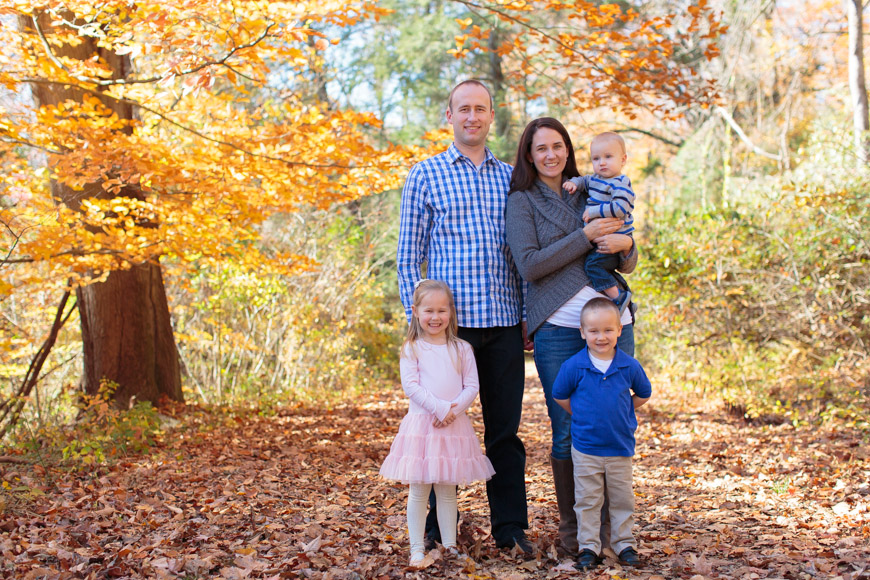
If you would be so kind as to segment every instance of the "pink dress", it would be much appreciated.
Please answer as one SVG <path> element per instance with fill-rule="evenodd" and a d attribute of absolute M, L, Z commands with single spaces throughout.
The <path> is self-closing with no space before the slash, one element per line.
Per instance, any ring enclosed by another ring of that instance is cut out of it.
<path fill-rule="evenodd" d="M 457 354 L 452 346 L 431 344 L 421 339 L 403 351 L 400 361 L 400 367 L 403 389 L 410 400 L 409 411 L 402 421 L 389 453 L 380 470 L 382 477 L 407 483 L 441 483 L 462 485 L 474 481 L 491 479 L 495 472 L 488 458 L 482 453 L 479 440 L 465 411 L 479 393 L 479 382 L 472 347 L 464 341 L 458 341 L 461 364 L 458 370 L 455 362 Z M 453 411 L 457 419 L 449 426 L 437 428 L 432 425 L 435 418 L 443 420 L 449 412 L 451 403 L 458 403 Z"/>

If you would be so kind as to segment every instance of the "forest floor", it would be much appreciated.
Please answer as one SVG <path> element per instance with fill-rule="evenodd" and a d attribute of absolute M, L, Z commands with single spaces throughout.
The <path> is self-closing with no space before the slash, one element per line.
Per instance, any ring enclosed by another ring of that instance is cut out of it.
<path fill-rule="evenodd" d="M 488 512 L 483 484 L 461 488 L 459 502 L 462 523 L 460 541 L 469 558 L 449 560 L 430 552 L 435 562 L 423 571 L 407 569 L 408 544 L 404 513 L 406 488 L 379 479 L 376 473 L 407 406 L 399 387 L 331 410 L 297 407 L 264 417 L 253 413 L 208 412 L 191 406 L 174 412 L 173 426 L 148 453 L 84 472 L 37 465 L 0 463 L 0 480 L 16 484 L 0 492 L 0 577 L 30 579 L 102 578 L 306 578 L 327 580 L 453 578 L 515 580 L 530 578 L 665 579 L 870 579 L 870 434 L 855 427 L 833 424 L 823 427 L 753 426 L 677 389 L 658 388 L 652 401 L 640 411 L 635 476 L 637 535 L 645 567 L 625 570 L 611 557 L 588 574 L 574 571 L 569 560 L 557 558 L 553 545 L 557 515 L 548 462 L 549 427 L 537 378 L 528 377 L 521 436 L 528 450 L 527 475 L 531 539 L 541 551 L 536 559 L 526 560 L 496 548 L 488 532 Z M 478 407 L 470 412 L 480 430 Z"/>

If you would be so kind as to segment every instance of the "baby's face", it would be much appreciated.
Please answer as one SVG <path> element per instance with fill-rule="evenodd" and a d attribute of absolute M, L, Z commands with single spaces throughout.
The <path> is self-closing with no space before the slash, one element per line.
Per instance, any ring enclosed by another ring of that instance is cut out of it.
<path fill-rule="evenodd" d="M 590 147 L 594 173 L 600 177 L 605 178 L 612 178 L 620 175 L 628 157 L 617 140 L 604 138 L 606 139 L 594 139 Z"/>

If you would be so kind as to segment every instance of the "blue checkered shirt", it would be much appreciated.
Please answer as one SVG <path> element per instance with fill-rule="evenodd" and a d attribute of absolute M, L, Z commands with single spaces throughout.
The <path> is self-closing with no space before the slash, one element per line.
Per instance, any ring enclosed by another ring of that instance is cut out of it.
<path fill-rule="evenodd" d="M 478 168 L 452 144 L 448 150 L 413 166 L 404 185 L 402 196 L 397 261 L 400 296 L 410 321 L 415 283 L 421 278 L 421 266 L 426 262 L 426 278 L 445 281 L 454 293 L 459 327 L 484 328 L 515 325 L 520 322 L 522 303 L 521 282 L 505 238 L 505 209 L 512 167 L 496 159 L 487 148 L 484 163 Z"/>

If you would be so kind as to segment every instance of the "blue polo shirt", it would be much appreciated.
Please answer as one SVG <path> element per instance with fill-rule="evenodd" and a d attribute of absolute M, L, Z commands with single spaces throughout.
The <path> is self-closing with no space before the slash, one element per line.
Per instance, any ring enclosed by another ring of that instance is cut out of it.
<path fill-rule="evenodd" d="M 609 368 L 604 374 L 594 366 L 589 358 L 588 349 L 584 349 L 563 363 L 553 387 L 553 399 L 570 399 L 572 414 L 571 430 L 573 447 L 582 453 L 601 457 L 616 456 L 633 456 L 635 451 L 634 431 L 638 427 L 631 393 L 643 398 L 651 397 L 651 384 L 639 362 L 618 348 Z"/>

